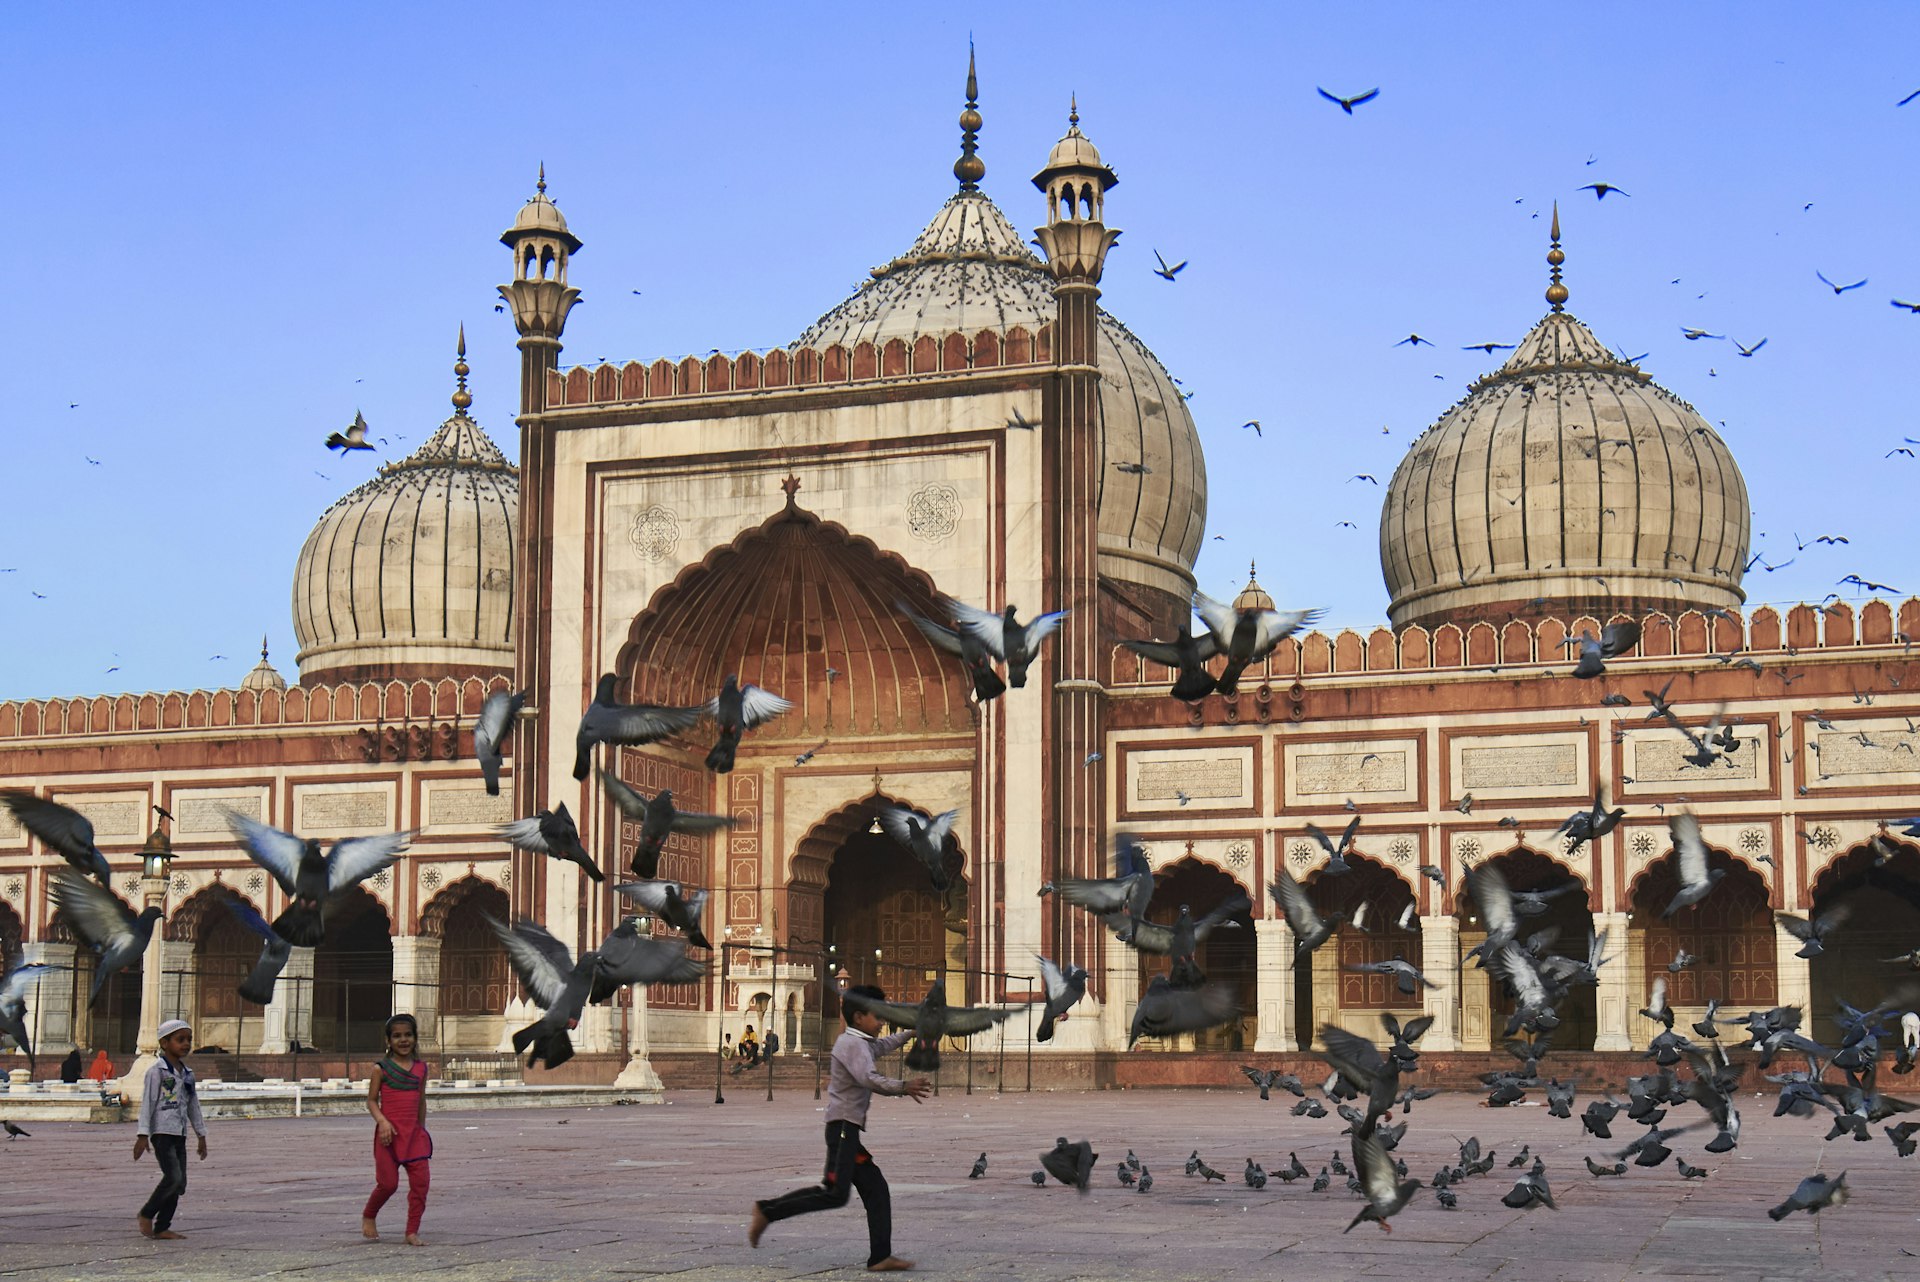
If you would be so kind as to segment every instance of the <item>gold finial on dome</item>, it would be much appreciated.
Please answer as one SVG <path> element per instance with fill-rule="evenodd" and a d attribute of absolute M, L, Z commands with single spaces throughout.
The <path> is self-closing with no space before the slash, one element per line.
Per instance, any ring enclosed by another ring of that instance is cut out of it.
<path fill-rule="evenodd" d="M 953 167 L 953 173 L 960 183 L 960 192 L 977 192 L 979 182 L 985 173 L 985 165 L 977 155 L 977 136 L 983 122 L 977 107 L 978 92 L 973 47 L 970 37 L 969 46 L 969 66 L 966 85 L 966 103 L 958 120 L 962 133 L 962 154 Z"/>
<path fill-rule="evenodd" d="M 1565 255 L 1560 246 L 1560 232 L 1556 199 L 1554 203 L 1550 234 L 1550 248 L 1547 258 L 1550 268 L 1550 284 L 1544 295 L 1554 313 L 1561 312 L 1570 293 L 1561 280 L 1561 265 L 1565 260 Z"/>
<path fill-rule="evenodd" d="M 457 382 L 456 389 L 452 395 L 451 401 L 457 412 L 464 416 L 473 399 L 465 384 L 470 370 L 465 360 L 466 348 L 464 333 L 464 323 L 460 324 L 457 346 L 457 358 L 454 366 Z"/>
<path fill-rule="evenodd" d="M 537 191 L 540 195 L 544 195 L 546 191 L 546 184 L 544 174 L 544 162 L 540 161 L 536 186 Z"/>
<path fill-rule="evenodd" d="M 1079 118 L 1077 112 L 1077 92 L 1070 92 L 1070 114 L 1069 118 L 1070 128 L 1077 128 L 1079 122 Z"/>

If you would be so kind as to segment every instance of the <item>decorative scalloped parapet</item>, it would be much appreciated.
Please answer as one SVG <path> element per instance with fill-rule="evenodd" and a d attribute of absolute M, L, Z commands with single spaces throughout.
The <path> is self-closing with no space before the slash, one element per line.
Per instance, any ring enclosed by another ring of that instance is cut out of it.
<path fill-rule="evenodd" d="M 260 691 L 232 689 L 157 692 L 0 702 L 0 747 L 9 741 L 104 735 L 134 735 L 168 731 L 307 725 L 359 726 L 373 723 L 437 718 L 452 721 L 475 717 L 489 692 L 509 687 L 508 677 L 485 678 L 377 681 Z"/>
<path fill-rule="evenodd" d="M 1249 669 L 1241 684 L 1287 684 L 1305 676 L 1393 672 L 1486 670 L 1530 664 L 1550 666 L 1570 661 L 1566 641 L 1585 632 L 1597 635 L 1603 621 L 1582 615 L 1569 621 L 1551 617 L 1511 620 L 1501 626 L 1482 620 L 1463 630 L 1451 622 L 1429 629 L 1414 625 L 1397 631 L 1378 626 L 1364 637 L 1353 631 L 1300 633 L 1282 640 L 1262 667 Z M 1710 616 L 1692 610 L 1675 617 L 1656 613 L 1641 617 L 1642 642 L 1634 657 L 1682 659 L 1741 653 L 1858 649 L 1920 643 L 1920 596 L 1897 604 L 1875 599 L 1856 609 L 1845 603 L 1793 606 L 1784 618 L 1765 605 L 1744 618 L 1732 610 Z M 1115 686 L 1169 684 L 1175 673 L 1116 645 L 1111 655 Z M 1604 622 L 1622 621 L 1625 615 L 1613 615 Z"/>
<path fill-rule="evenodd" d="M 688 355 L 676 364 L 663 359 L 576 367 L 548 374 L 548 406 L 556 408 L 779 390 L 794 387 L 872 382 L 1011 367 L 1049 365 L 1052 361 L 1050 324 L 1033 331 L 1017 326 L 1003 332 L 985 329 L 973 335 L 922 336 L 911 345 L 896 338 L 877 348 L 867 341 L 848 347 L 775 349 L 763 355 L 749 351 L 733 357 L 716 352 L 703 359 Z"/>

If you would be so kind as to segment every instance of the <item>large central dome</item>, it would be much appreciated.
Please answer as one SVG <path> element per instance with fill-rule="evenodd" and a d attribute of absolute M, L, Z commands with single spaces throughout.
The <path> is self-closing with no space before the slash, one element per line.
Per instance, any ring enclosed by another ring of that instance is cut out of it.
<path fill-rule="evenodd" d="M 1192 567 L 1205 531 L 1206 475 L 1198 433 L 1183 396 L 1153 353 L 1116 318 L 1100 312 L 1099 552 L 1102 575 L 1188 599 L 1193 589 Z M 1033 331 L 1055 319 L 1052 278 L 993 201 L 977 190 L 961 190 L 946 203 L 903 255 L 872 271 L 871 281 L 800 334 L 795 345 L 817 348 L 901 339 L 1023 327 Z M 1118 471 L 1117 463 L 1143 463 L 1149 470 L 1141 474 Z"/>
<path fill-rule="evenodd" d="M 1745 484 L 1726 444 L 1706 418 L 1604 347 L 1582 323 L 1559 309 L 1566 294 L 1556 274 L 1548 296 L 1555 308 L 1538 323 L 1500 369 L 1476 382 L 1466 396 L 1413 444 L 1388 486 L 1381 517 L 1380 552 L 1394 626 L 1480 618 L 1543 598 L 1565 611 L 1600 614 L 1738 607 L 1746 598 L 1741 586 L 1749 544 L 1750 516 Z"/>

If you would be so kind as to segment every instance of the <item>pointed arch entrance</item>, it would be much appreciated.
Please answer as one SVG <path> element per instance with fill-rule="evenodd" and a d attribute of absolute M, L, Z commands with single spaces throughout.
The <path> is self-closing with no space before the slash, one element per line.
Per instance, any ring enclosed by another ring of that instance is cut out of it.
<path fill-rule="evenodd" d="M 508 893 L 485 879 L 468 875 L 443 888 L 428 905 L 421 918 L 421 935 L 440 941 L 437 1013 L 440 1019 L 439 1046 L 448 1050 L 487 1050 L 497 1045 L 502 1036 L 506 1003 L 516 992 L 504 949 L 485 919 L 489 915 L 504 922 L 510 913 Z M 400 995 L 401 1005 L 419 1006 L 421 1001 Z"/>
<path fill-rule="evenodd" d="M 1243 1015 L 1240 1023 L 1207 1029 L 1193 1035 L 1191 1044 L 1195 1049 L 1240 1050 L 1252 1044 L 1256 1010 L 1257 947 L 1250 908 L 1230 918 L 1236 925 L 1214 930 L 1196 946 L 1195 961 L 1211 983 L 1226 983 L 1235 990 Z M 1248 894 L 1247 888 L 1217 866 L 1189 856 L 1170 864 L 1156 878 L 1155 890 L 1145 915 L 1150 921 L 1171 926 L 1184 904 L 1196 921 L 1236 895 Z M 1135 954 L 1141 992 L 1155 975 L 1170 973 L 1171 957 L 1129 949 Z M 1157 1043 L 1168 1048 L 1188 1045 L 1185 1039 Z"/>
<path fill-rule="evenodd" d="M 1871 844 L 1856 847 L 1834 861 L 1815 879 L 1810 897 L 1814 916 L 1844 908 L 1848 916 L 1844 925 L 1834 933 L 1822 954 L 1810 960 L 1811 1001 L 1808 1013 L 1811 1037 L 1822 1042 L 1836 1034 L 1831 1021 L 1839 998 L 1864 1009 L 1878 1002 L 1892 984 L 1909 972 L 1883 961 L 1920 947 L 1920 854 L 1909 842 L 1888 839 L 1894 853 L 1881 864 Z"/>
<path fill-rule="evenodd" d="M 1546 951 L 1583 962 L 1587 959 L 1589 936 L 1594 924 L 1585 879 L 1548 855 L 1523 847 L 1518 847 L 1482 861 L 1499 869 L 1514 892 L 1543 891 L 1575 883 L 1580 888 L 1550 900 L 1545 914 L 1521 918 L 1519 937 L 1523 941 L 1547 929 L 1554 932 Z M 1594 985 L 1575 985 L 1565 1000 L 1554 1008 L 1561 1024 L 1553 1031 L 1552 1045 L 1559 1050 L 1593 1050 L 1597 1029 L 1597 993 Z M 1469 963 L 1462 974 L 1487 988 L 1487 1037 L 1497 1047 L 1517 1004 L 1498 979 Z M 1485 927 L 1478 919 L 1477 907 L 1463 885 L 1459 893 L 1462 955 L 1486 939 Z"/>
<path fill-rule="evenodd" d="M 1404 1018 L 1424 1009 L 1423 993 L 1401 994 L 1391 975 L 1352 972 L 1349 968 L 1397 958 L 1421 967 L 1423 943 L 1416 914 L 1404 929 L 1397 924 L 1404 910 L 1415 902 L 1412 888 L 1401 874 L 1371 857 L 1351 851 L 1345 857 L 1352 867 L 1349 873 L 1328 876 L 1323 867 L 1313 873 L 1307 883 L 1308 896 L 1322 918 L 1336 911 L 1342 914 L 1342 924 L 1334 938 L 1315 951 L 1310 964 L 1296 968 L 1295 1032 L 1301 1046 L 1315 1045 L 1321 1024 L 1332 1023 L 1371 1038 L 1377 1034 L 1379 1012 L 1390 1010 Z M 1364 930 L 1352 924 L 1365 904 Z"/>
<path fill-rule="evenodd" d="M 327 1053 L 369 1053 L 384 1049 L 383 1024 L 392 1009 L 393 956 L 390 919 L 382 903 L 358 885 L 330 902 L 326 911 L 326 941 L 314 954 L 314 978 L 312 988 L 312 1026 L 316 1049 Z"/>
<path fill-rule="evenodd" d="M 1675 859 L 1665 857 L 1649 865 L 1631 886 L 1631 918 L 1648 982 L 1662 973 L 1668 977 L 1668 1002 L 1678 1008 L 1703 1007 L 1716 997 L 1729 1007 L 1769 1008 L 1778 1002 L 1776 937 L 1766 884 L 1752 868 L 1724 851 L 1708 847 L 1708 866 L 1726 874 L 1706 898 L 1666 919 L 1661 916 L 1680 889 Z M 1667 969 L 1682 950 L 1697 960 L 1675 973 Z"/>
<path fill-rule="evenodd" d="M 820 1017 L 819 1035 L 829 1038 L 840 1015 L 832 974 L 844 969 L 847 983 L 879 983 L 894 1001 L 918 1002 L 938 978 L 945 978 L 949 1003 L 958 1005 L 981 998 L 969 972 L 968 929 L 972 901 L 966 856 L 957 839 L 949 837 L 945 867 L 950 885 L 945 897 L 934 891 L 925 868 L 887 835 L 872 830 L 882 805 L 915 803 L 877 793 L 845 806 L 815 826 L 796 848 L 786 889 L 786 945 L 797 954 L 819 957 L 824 979 L 807 994 L 806 1013 Z"/>

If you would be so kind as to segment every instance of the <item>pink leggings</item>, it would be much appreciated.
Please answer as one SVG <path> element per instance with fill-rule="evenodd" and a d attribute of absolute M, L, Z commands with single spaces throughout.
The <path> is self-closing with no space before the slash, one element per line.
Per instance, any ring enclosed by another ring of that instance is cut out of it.
<path fill-rule="evenodd" d="M 376 1185 L 363 1210 L 363 1218 L 374 1219 L 389 1198 L 397 1189 L 401 1165 L 395 1158 L 392 1146 L 376 1144 L 374 1148 L 376 1168 Z M 406 1164 L 409 1188 L 406 1232 L 410 1235 L 417 1233 L 425 1210 L 430 1181 L 429 1161 L 423 1159 Z"/>

